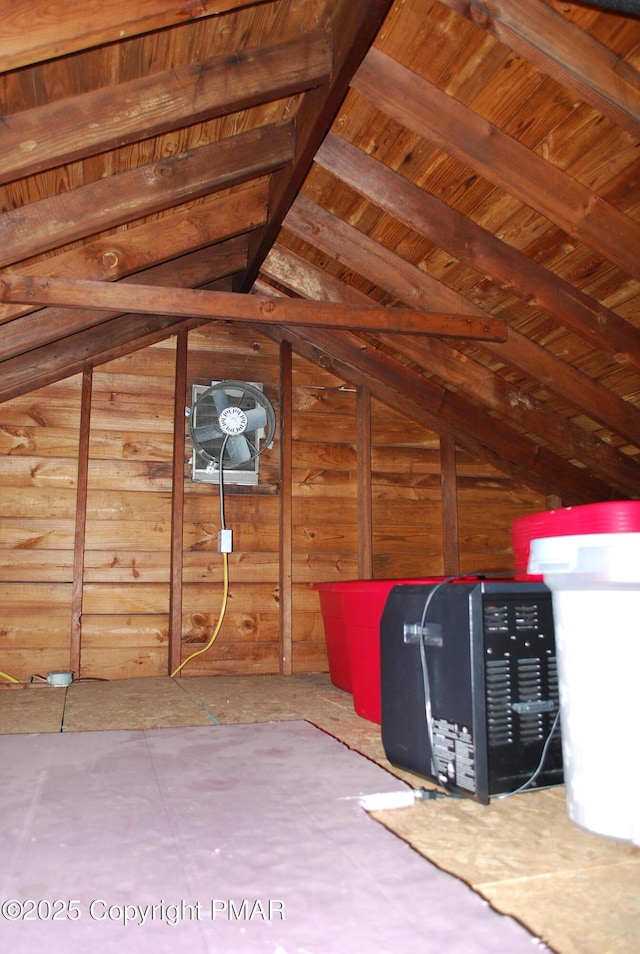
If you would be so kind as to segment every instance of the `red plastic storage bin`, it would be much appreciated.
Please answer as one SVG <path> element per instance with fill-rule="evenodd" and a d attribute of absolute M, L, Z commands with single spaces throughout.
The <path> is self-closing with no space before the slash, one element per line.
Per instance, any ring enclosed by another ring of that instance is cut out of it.
<path fill-rule="evenodd" d="M 534 513 L 516 519 L 512 524 L 511 531 L 515 565 L 516 579 L 533 578 L 527 573 L 531 540 L 557 536 L 579 535 L 599 533 L 634 532 L 640 531 L 640 501 L 608 501 Z"/>
<path fill-rule="evenodd" d="M 318 590 L 324 627 L 330 676 L 332 683 L 337 687 L 348 692 L 352 692 L 352 683 L 348 636 L 342 596 L 344 588 L 350 586 L 350 582 L 332 583 L 314 583 L 314 589 Z"/>
<path fill-rule="evenodd" d="M 353 693 L 355 711 L 362 717 L 376 723 L 381 724 L 380 669 L 379 631 L 380 621 L 387 597 L 392 587 L 399 584 L 440 582 L 443 578 L 364 580 L 346 581 L 338 583 L 318 583 L 313 586 L 319 591 L 329 661 L 330 677 L 334 685 Z"/>
<path fill-rule="evenodd" d="M 439 582 L 441 578 L 426 579 L 392 579 L 355 581 L 342 591 L 351 662 L 351 672 L 354 707 L 358 715 L 377 724 L 381 724 L 381 689 L 379 629 L 381 617 L 390 591 L 396 585 L 406 583 L 429 582 Z"/>

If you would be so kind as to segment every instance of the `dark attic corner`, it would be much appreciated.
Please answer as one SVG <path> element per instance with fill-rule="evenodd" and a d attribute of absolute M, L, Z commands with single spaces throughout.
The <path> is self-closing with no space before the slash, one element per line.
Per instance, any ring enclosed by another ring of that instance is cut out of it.
<path fill-rule="evenodd" d="M 640 934 L 638 776 L 630 751 L 640 653 L 640 191 L 640 3 L 549 0 L 234 0 L 40 3 L 0 4 L 0 730 L 4 832 L 0 920 L 11 951 L 313 952 L 552 951 L 556 954 L 636 954 Z"/>

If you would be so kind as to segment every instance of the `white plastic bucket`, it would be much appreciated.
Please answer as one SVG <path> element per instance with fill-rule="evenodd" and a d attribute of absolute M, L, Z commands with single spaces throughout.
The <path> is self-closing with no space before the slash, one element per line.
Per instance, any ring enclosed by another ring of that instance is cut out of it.
<path fill-rule="evenodd" d="M 640 593 L 640 533 L 612 533 L 540 538 L 531 542 L 528 573 L 541 574 L 552 593 L 558 665 L 564 765 L 568 814 L 574 823 L 594 833 L 640 844 Z"/>

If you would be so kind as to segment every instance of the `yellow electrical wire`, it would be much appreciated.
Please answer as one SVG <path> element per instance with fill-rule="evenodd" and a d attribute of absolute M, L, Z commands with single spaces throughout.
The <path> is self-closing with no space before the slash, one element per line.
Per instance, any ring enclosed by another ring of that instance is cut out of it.
<path fill-rule="evenodd" d="M 0 678 L 1 678 L 10 682 L 19 684 L 20 682 L 21 681 L 17 679 L 2 671 L 0 671 Z"/>
<path fill-rule="evenodd" d="M 214 630 L 207 644 L 202 648 L 196 651 L 186 658 L 171 674 L 171 678 L 175 677 L 186 665 L 190 661 L 197 656 L 204 653 L 210 649 L 214 642 L 220 630 L 225 614 L 228 597 L 229 582 L 228 565 L 228 555 L 225 551 L 223 554 L 223 595 L 222 604 L 218 620 Z"/>

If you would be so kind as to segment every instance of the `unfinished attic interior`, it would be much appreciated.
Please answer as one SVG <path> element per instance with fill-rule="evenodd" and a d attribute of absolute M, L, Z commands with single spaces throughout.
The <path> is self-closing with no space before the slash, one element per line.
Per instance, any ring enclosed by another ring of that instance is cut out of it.
<path fill-rule="evenodd" d="M 570 3 L 377 2 L 212 0 L 190 8 L 166 0 L 79 10 L 71 3 L 44 13 L 25 0 L 5 10 L 2 29 L 0 363 L 2 668 L 18 678 L 71 666 L 79 675 L 109 678 L 166 674 L 211 636 L 221 601 L 220 518 L 216 487 L 192 481 L 187 419 L 194 387 L 228 379 L 259 383 L 277 412 L 276 440 L 260 458 L 258 485 L 226 487 L 226 524 L 233 531 L 228 609 L 214 649 L 191 663 L 190 674 L 310 672 L 327 668 L 315 581 L 512 571 L 511 522 L 530 511 L 639 496 L 640 226 L 638 162 L 640 21 L 631 15 Z"/>
<path fill-rule="evenodd" d="M 511 529 L 515 519 L 551 509 L 640 499 L 640 3 L 548 0 L 148 0 L 45 4 L 15 0 L 0 10 L 0 680 L 0 724 L 7 733 L 200 724 L 305 718 L 387 768 L 377 725 L 359 719 L 332 682 L 317 584 L 470 575 L 503 576 L 527 569 L 516 565 Z M 498 810 L 506 828 L 485 830 L 471 866 L 456 828 L 487 817 L 484 806 L 446 805 L 432 829 L 423 804 L 386 825 L 515 917 L 560 954 L 635 953 L 640 919 L 627 874 L 638 876 L 638 848 L 611 844 L 562 826 L 562 798 L 552 790 L 527 796 L 535 807 L 525 820 L 507 801 Z M 220 413 L 219 382 L 236 382 L 258 435 L 256 453 L 241 448 L 220 482 L 215 462 L 198 452 L 194 410 L 207 393 Z M 512 846 L 533 829 L 567 845 L 564 869 L 544 844 L 535 866 Z M 75 684 L 49 693 L 42 676 L 70 670 Z M 509 864 L 499 872 L 488 860 L 496 837 Z M 91 692 L 99 701 L 100 721 L 89 718 Z M 244 688 L 249 676 L 260 677 L 257 697 Z M 530 900 L 509 882 L 517 870 Z M 588 900 L 571 877 L 580 869 Z M 554 905 L 554 891 L 566 899 L 564 914 Z"/>

